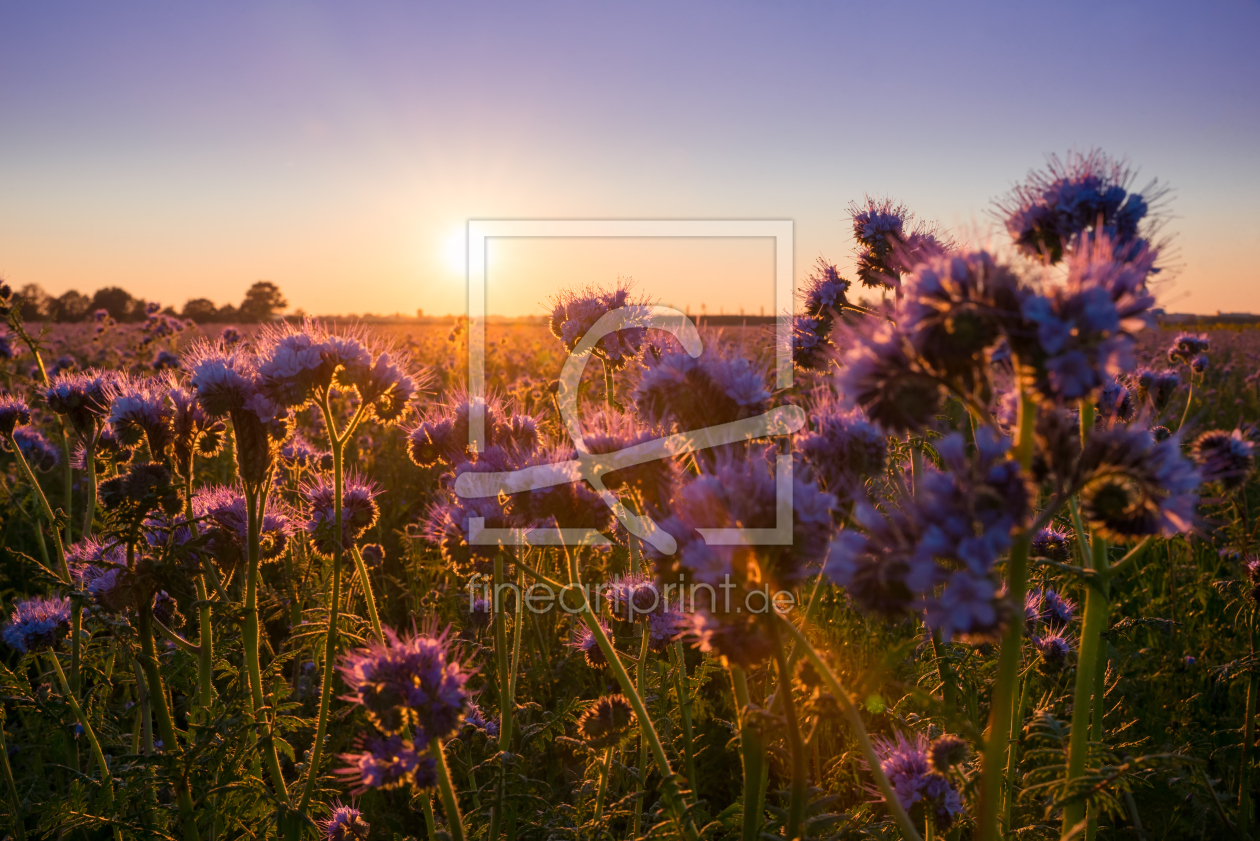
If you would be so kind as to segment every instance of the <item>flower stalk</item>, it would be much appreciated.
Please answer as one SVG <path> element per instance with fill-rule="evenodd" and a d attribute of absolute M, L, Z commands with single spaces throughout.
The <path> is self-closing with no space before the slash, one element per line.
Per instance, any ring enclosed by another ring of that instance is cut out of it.
<path fill-rule="evenodd" d="M 443 746 L 439 739 L 433 737 L 430 741 L 429 747 L 435 761 L 438 786 L 447 818 L 448 827 L 453 841 L 465 841 L 466 836 L 456 795 L 453 788 Z"/>

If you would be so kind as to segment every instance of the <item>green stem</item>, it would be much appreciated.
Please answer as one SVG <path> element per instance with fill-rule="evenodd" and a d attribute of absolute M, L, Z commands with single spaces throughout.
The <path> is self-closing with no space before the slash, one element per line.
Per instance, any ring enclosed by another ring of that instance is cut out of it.
<path fill-rule="evenodd" d="M 1031 675 L 1025 675 L 1011 722 L 1009 747 L 1007 756 L 1006 777 L 1002 824 L 1006 833 L 1011 832 L 1014 803 L 1016 794 L 1015 789 L 1016 785 L 1015 781 L 1019 754 L 1019 740 L 1023 727 L 1024 714 L 1032 681 Z"/>
<path fill-rule="evenodd" d="M 1188 417 L 1192 403 L 1194 391 L 1194 375 L 1192 371 L 1190 375 L 1189 391 L 1186 406 L 1178 425 L 1178 433 L 1183 429 Z"/>
<path fill-rule="evenodd" d="M 513 723 L 514 700 L 512 696 L 512 681 L 509 672 L 509 656 L 505 625 L 504 604 L 499 600 L 504 579 L 503 551 L 496 553 L 493 563 L 492 596 L 491 602 L 495 660 L 496 682 L 500 711 L 499 751 L 505 751 L 510 743 L 511 730 Z M 496 788 L 496 797 L 489 828 L 489 841 L 497 841 L 501 827 L 506 773 L 504 758 L 500 756 L 499 779 Z"/>
<path fill-rule="evenodd" d="M 801 734 L 791 689 L 791 672 L 779 640 L 776 623 L 771 625 L 775 658 L 778 667 L 780 682 L 780 693 L 783 699 L 787 726 L 787 736 L 792 762 L 792 772 L 788 814 L 784 837 L 789 841 L 793 841 L 799 837 L 805 810 L 808 769 L 807 764 L 808 760 Z"/>
<path fill-rule="evenodd" d="M 332 591 L 328 609 L 329 613 L 328 629 L 325 646 L 323 678 L 315 738 L 312 747 L 306 782 L 298 808 L 299 812 L 304 814 L 313 795 L 323 751 L 335 674 L 335 662 L 338 640 L 338 623 L 341 594 L 343 479 L 343 459 L 344 439 L 337 434 L 330 401 L 325 393 L 321 407 L 329 438 L 333 461 L 334 507 Z M 353 431 L 355 424 L 353 420 L 344 432 L 346 439 Z"/>
<path fill-rule="evenodd" d="M 939 678 L 942 684 L 943 701 L 947 717 L 955 714 L 957 710 L 957 688 L 951 664 L 947 662 L 943 655 L 940 631 L 933 631 L 931 638 L 932 650 Z"/>
<path fill-rule="evenodd" d="M 54 669 L 63 692 L 85 735 L 89 742 L 97 768 L 101 776 L 101 781 L 107 810 L 112 812 L 114 803 L 113 780 L 112 773 L 106 761 L 98 740 L 89 720 L 77 699 L 70 690 L 69 684 L 55 652 L 49 651 L 48 657 Z M 9 771 L 6 752 L 5 764 L 6 774 L 12 787 L 11 771 Z M 115 838 L 121 840 L 121 831 L 115 826 L 113 832 Z M 17 806 L 15 786 L 12 791 Z"/>
<path fill-rule="evenodd" d="M 689 786 L 698 797 L 699 785 L 694 760 L 693 734 L 691 713 L 692 699 L 686 688 L 688 682 L 685 659 L 682 642 L 678 641 L 671 646 L 670 652 L 675 664 L 675 687 L 678 700 L 683 731 L 685 764 Z"/>
<path fill-rule="evenodd" d="M 8 759 L 8 754 L 3 731 L 4 717 L 0 714 L 0 766 L 3 770 L 12 805 L 12 823 L 16 830 L 17 838 L 21 841 L 25 840 L 24 825 L 24 817 L 21 806 L 21 801 Z M 109 776 L 106 768 L 102 770 L 103 777 Z"/>
<path fill-rule="evenodd" d="M 732 687 L 740 729 L 740 741 L 743 770 L 743 816 L 742 841 L 755 841 L 759 838 L 763 813 L 762 802 L 760 796 L 762 770 L 765 763 L 765 746 L 759 731 L 752 722 L 750 716 L 750 695 L 744 670 L 736 665 L 729 668 L 732 681 Z"/>
<path fill-rule="evenodd" d="M 905 841 L 920 841 L 920 835 L 898 799 L 881 767 L 880 760 L 871 743 L 864 724 L 856 707 L 832 670 L 809 642 L 805 635 L 784 618 L 779 617 L 782 627 L 794 638 L 805 655 L 813 664 L 840 706 L 856 737 L 863 755 L 889 810 L 902 833 Z"/>
<path fill-rule="evenodd" d="M 91 535 L 93 530 L 97 493 L 97 478 L 95 464 L 95 441 L 88 441 L 85 445 L 84 461 L 88 483 L 82 536 L 86 537 Z"/>
<path fill-rule="evenodd" d="M 1255 741 L 1255 724 L 1257 701 L 1257 693 L 1260 688 L 1260 674 L 1253 670 L 1249 675 L 1246 705 L 1246 714 L 1243 731 L 1242 757 L 1240 763 L 1240 780 L 1238 810 L 1238 824 L 1240 835 L 1246 835 L 1249 829 L 1252 806 L 1252 795 L 1250 783 L 1253 745 Z M 1255 655 L 1255 611 L 1251 610 L 1248 619 L 1251 655 Z"/>
<path fill-rule="evenodd" d="M 698 841 L 698 834 L 691 818 L 687 814 L 687 803 L 678 790 L 674 776 L 662 743 L 652 723 L 645 705 L 635 686 L 597 618 L 593 613 L 583 591 L 577 564 L 576 553 L 566 552 L 568 559 L 568 572 L 570 585 L 576 588 L 583 597 L 580 614 L 605 657 L 622 691 L 633 707 L 642 732 L 647 739 L 652 753 L 662 777 L 662 795 L 666 804 L 688 841 Z"/>
<path fill-rule="evenodd" d="M 432 803 L 432 796 L 425 790 L 420 797 L 429 841 L 436 841 L 437 835 Z"/>
<path fill-rule="evenodd" d="M 195 577 L 195 584 L 197 589 L 199 634 L 198 669 L 199 703 L 207 711 L 212 705 L 215 695 L 213 683 L 213 669 L 214 645 L 211 608 L 205 572 Z M 192 502 L 193 462 L 190 456 L 185 479 L 185 519 L 190 532 L 195 538 L 198 533 Z M 213 559 L 204 559 L 202 564 L 213 564 Z"/>
<path fill-rule="evenodd" d="M 153 756 L 155 749 L 152 729 L 151 698 L 145 677 L 138 660 L 132 659 L 133 674 L 136 682 L 138 701 L 139 723 L 139 731 L 145 756 Z"/>
<path fill-rule="evenodd" d="M 1104 718 L 1106 709 L 1105 692 L 1105 681 L 1107 662 L 1107 641 L 1104 636 L 1100 641 L 1100 650 L 1095 662 L 1094 686 L 1091 725 L 1090 726 L 1090 741 L 1096 744 L 1102 742 Z M 1098 827 L 1099 809 L 1097 803 L 1090 803 L 1087 809 L 1086 841 L 1095 841 Z"/>
<path fill-rule="evenodd" d="M 158 667 L 158 662 L 153 639 L 152 606 L 144 605 L 137 611 L 140 637 L 143 655 L 141 665 L 145 675 L 156 720 L 164 745 L 164 750 L 168 755 L 177 757 L 182 755 L 182 749 L 179 743 Z M 178 807 L 186 841 L 198 841 L 198 834 L 188 778 L 185 773 L 175 784 Z"/>
<path fill-rule="evenodd" d="M 1089 717 L 1096 690 L 1094 683 L 1102 636 L 1109 615 L 1106 541 L 1095 536 L 1092 543 L 1093 567 L 1099 574 L 1095 585 L 1087 590 L 1073 698 L 1073 710 L 1064 796 L 1069 798 L 1064 807 L 1062 827 L 1065 834 L 1085 819 L 1085 803 L 1083 797 L 1074 796 L 1073 786 L 1084 774 L 1089 751 Z"/>
<path fill-rule="evenodd" d="M 379 642 L 384 643 L 385 640 L 374 597 L 374 593 L 366 565 L 362 558 L 358 545 L 352 547 L 352 554 L 358 577 L 362 585 L 369 615 L 374 634 Z"/>
<path fill-rule="evenodd" d="M 615 748 L 613 745 L 606 748 L 602 763 L 600 765 L 600 774 L 594 810 L 594 819 L 597 820 L 603 815 L 603 809 L 611 767 L 612 759 Z"/>
<path fill-rule="evenodd" d="M 1011 620 L 1003 638 L 999 654 L 997 675 L 992 693 L 990 719 L 985 738 L 983 767 L 977 825 L 979 841 L 997 841 L 999 834 L 999 818 L 1009 734 L 1018 681 L 1024 622 Z M 1007 600 L 1021 616 L 1027 582 L 1027 564 L 1031 535 L 1025 534 L 1017 538 L 1012 547 L 1008 563 Z M 1015 447 L 1015 456 L 1024 472 L 1030 468 L 1033 454 L 1036 407 L 1026 390 L 1022 390 L 1018 410 L 1018 435 Z M 1016 359 L 1016 371 L 1021 370 Z"/>
<path fill-rule="evenodd" d="M 639 651 L 636 672 L 636 688 L 640 698 L 647 697 L 647 663 L 649 651 L 649 629 L 646 622 L 641 622 Z M 644 727 L 644 720 L 651 727 L 651 722 L 645 717 L 640 719 L 640 740 L 635 792 L 641 795 L 646 788 L 648 757 L 648 747 Z M 640 796 L 635 802 L 632 838 L 640 837 L 642 817 L 646 804 Z"/>
<path fill-rule="evenodd" d="M 65 555 L 64 547 L 59 533 L 55 527 L 56 518 L 45 494 L 34 473 L 17 443 L 12 435 L 6 435 L 12 455 L 34 492 L 52 536 L 60 572 L 58 573 L 50 569 L 49 572 L 59 577 L 64 583 L 69 584 L 71 580 L 70 572 Z"/>
<path fill-rule="evenodd" d="M 248 533 L 246 594 L 242 624 L 242 637 L 251 694 L 256 735 L 265 724 L 270 732 L 266 702 L 260 667 L 260 630 L 257 604 L 260 557 L 259 545 L 263 513 L 261 508 L 265 503 L 265 492 L 257 488 L 246 488 L 247 523 Z M 275 746 L 269 734 L 262 749 L 277 797 L 287 801 L 288 795 Z"/>
<path fill-rule="evenodd" d="M 465 841 L 466 837 L 456 795 L 453 789 L 442 743 L 439 739 L 434 738 L 430 740 L 430 750 L 435 760 L 439 789 L 446 815 L 452 841 Z"/>

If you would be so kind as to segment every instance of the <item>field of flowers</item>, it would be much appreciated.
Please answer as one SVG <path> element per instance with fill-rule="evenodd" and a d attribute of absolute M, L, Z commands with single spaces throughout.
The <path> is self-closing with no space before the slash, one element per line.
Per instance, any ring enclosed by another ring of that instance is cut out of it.
<path fill-rule="evenodd" d="M 305 321 L 242 328 L 195 326 L 152 309 L 144 323 L 24 324 L 4 291 L 7 326 L 0 335 L 0 469 L 3 473 L 0 681 L 0 831 L 10 838 L 661 839 L 1247 838 L 1256 834 L 1255 724 L 1260 685 L 1256 638 L 1260 575 L 1251 505 L 1260 408 L 1260 331 L 1239 326 L 1181 333 L 1158 325 L 1148 284 L 1159 280 L 1158 188 L 1135 192 L 1125 167 L 1096 152 L 1053 161 L 998 205 L 1012 242 L 998 253 L 959 247 L 891 202 L 867 200 L 851 207 L 858 252 L 856 281 L 885 302 L 859 305 L 855 286 L 820 260 L 793 319 L 793 386 L 776 389 L 774 327 L 702 330 L 703 353 L 649 326 L 651 289 L 556 290 L 549 327 L 493 325 L 486 331 L 486 399 L 469 396 L 467 324 L 369 329 Z M 630 448 L 795 406 L 804 411 L 800 430 L 633 463 L 616 459 Z M 477 498 L 456 493 L 458 479 L 574 461 L 596 465 L 603 482 L 539 483 Z M 720 546 L 703 529 L 772 529 L 778 520 L 779 465 L 791 465 L 792 541 Z M 519 535 L 555 528 L 600 530 L 608 545 L 481 543 L 478 525 Z M 590 358 L 576 396 L 557 381 L 573 352 Z M 582 340 L 603 315 L 619 311 L 628 320 L 596 342 Z M 580 406 L 580 430 L 565 426 L 559 408 L 568 397 Z M 631 514 L 656 524 L 650 539 L 626 530 Z"/>

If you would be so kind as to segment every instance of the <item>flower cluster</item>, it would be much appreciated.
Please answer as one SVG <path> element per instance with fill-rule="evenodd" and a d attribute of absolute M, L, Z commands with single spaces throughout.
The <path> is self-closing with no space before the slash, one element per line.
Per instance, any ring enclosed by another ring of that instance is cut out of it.
<path fill-rule="evenodd" d="M 1202 433 L 1194 442 L 1191 449 L 1194 460 L 1204 482 L 1217 482 L 1227 490 L 1233 490 L 1242 486 L 1255 467 L 1254 443 L 1243 436 L 1241 428 L 1231 431 L 1213 430 Z"/>
<path fill-rule="evenodd" d="M 938 832 L 947 832 L 964 810 L 959 791 L 944 773 L 935 769 L 929 758 L 930 749 L 925 736 L 917 733 L 908 738 L 899 732 L 894 739 L 875 736 L 872 740 L 881 759 L 880 767 L 890 784 L 901 807 L 915 817 L 930 820 Z"/>
<path fill-rule="evenodd" d="M 30 423 L 31 415 L 29 407 L 24 400 L 7 395 L 0 395 L 0 435 L 7 436 L 12 436 L 16 428 Z"/>
<path fill-rule="evenodd" d="M 805 370 L 822 370 L 827 367 L 833 347 L 830 338 L 836 321 L 848 305 L 846 294 L 852 283 L 841 276 L 834 265 L 820 257 L 813 271 L 806 281 L 802 296 L 804 313 L 794 317 L 793 324 L 792 350 L 794 365 Z"/>
<path fill-rule="evenodd" d="M 71 600 L 66 597 L 37 597 L 16 603 L 8 623 L 1 634 L 4 642 L 21 654 L 34 653 L 51 649 L 69 633 Z"/>
<path fill-rule="evenodd" d="M 846 410 L 833 399 L 827 398 L 815 404 L 809 414 L 811 428 L 798 434 L 794 443 L 798 460 L 825 489 L 840 498 L 847 498 L 861 488 L 866 479 L 883 474 L 888 459 L 888 436 L 876 425 L 869 421 L 860 409 Z"/>
<path fill-rule="evenodd" d="M 612 370 L 622 369 L 641 353 L 645 339 L 645 330 L 640 324 L 646 316 L 648 308 L 645 301 L 633 299 L 628 282 L 621 281 L 609 291 L 592 287 L 577 291 L 566 291 L 554 298 L 549 325 L 553 335 L 562 342 L 567 350 L 572 351 L 600 318 L 609 313 L 620 310 L 628 326 L 604 336 L 594 345 L 592 352 Z"/>
<path fill-rule="evenodd" d="M 999 632 L 1005 617 L 998 584 L 993 580 L 993 565 L 1010 544 L 1012 530 L 1024 522 L 1031 500 L 1023 473 L 1008 454 L 1009 440 L 983 427 L 976 431 L 977 457 L 968 459 L 962 436 L 955 433 L 937 442 L 936 448 L 947 470 L 926 467 L 911 498 L 885 501 L 882 511 L 863 499 L 855 504 L 853 518 L 861 529 L 844 529 L 834 539 L 823 571 L 863 608 L 890 616 L 912 609 L 923 609 L 928 626 L 941 631 L 944 637 L 990 638 Z"/>
<path fill-rule="evenodd" d="M 1051 264 L 1059 262 L 1080 235 L 1090 232 L 1103 233 L 1125 247 L 1139 240 L 1139 227 L 1159 193 L 1153 184 L 1141 193 L 1130 192 L 1134 173 L 1122 162 L 1114 160 L 1096 149 L 1086 153 L 1072 153 L 1065 161 L 1051 155 L 1046 171 L 1033 173 L 1000 204 L 1008 231 L 1019 249 L 1028 256 Z"/>
<path fill-rule="evenodd" d="M 645 359 L 646 366 L 630 397 L 641 417 L 650 424 L 682 430 L 691 430 L 747 418 L 764 412 L 771 401 L 764 372 L 756 365 L 732 350 L 716 351 L 707 350 L 696 359 L 680 348 L 663 352 L 659 356 L 650 353 Z"/>
<path fill-rule="evenodd" d="M 1207 353 L 1210 343 L 1208 337 L 1204 334 L 1197 334 L 1181 333 L 1175 339 L 1167 354 L 1169 362 L 1174 364 L 1183 363 L 1191 366 L 1195 373 L 1199 373 L 1207 367 Z"/>
<path fill-rule="evenodd" d="M 333 532 L 336 520 L 335 485 L 321 473 L 302 485 L 301 491 L 308 513 L 304 528 L 311 538 L 315 551 L 326 557 L 331 557 L 339 547 L 347 552 L 363 534 L 376 523 L 380 509 L 375 500 L 381 489 L 376 483 L 363 479 L 355 471 L 347 471 L 343 477 L 341 500 L 341 536 Z"/>
<path fill-rule="evenodd" d="M 636 715 L 629 701 L 622 694 L 599 697 L 580 717 L 577 722 L 577 732 L 590 749 L 597 751 L 616 746 L 623 742 L 634 730 L 637 720 Z"/>

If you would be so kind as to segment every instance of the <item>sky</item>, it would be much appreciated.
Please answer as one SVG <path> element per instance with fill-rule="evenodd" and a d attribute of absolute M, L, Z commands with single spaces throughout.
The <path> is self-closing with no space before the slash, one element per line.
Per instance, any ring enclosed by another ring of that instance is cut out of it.
<path fill-rule="evenodd" d="M 463 232 L 468 219 L 788 219 L 794 222 L 794 267 L 799 281 L 819 255 L 851 267 L 853 247 L 846 206 L 867 194 L 897 198 L 965 243 L 1002 246 L 992 202 L 1052 154 L 1099 147 L 1173 188 L 1168 213 L 1176 275 L 1158 288 L 1161 304 L 1178 312 L 1260 311 L 1260 1 L 1090 3 L 461 3 L 371 2 L 68 3 L 0 3 L 0 275 L 15 286 L 36 282 L 52 293 L 114 285 L 178 308 L 190 297 L 236 303 L 254 280 L 271 279 L 306 313 L 464 313 Z M 559 289 L 629 278 L 650 298 L 694 311 L 755 313 L 774 306 L 772 241 L 609 242 L 500 240 L 489 243 L 487 302 L 492 314 L 541 314 Z"/>

